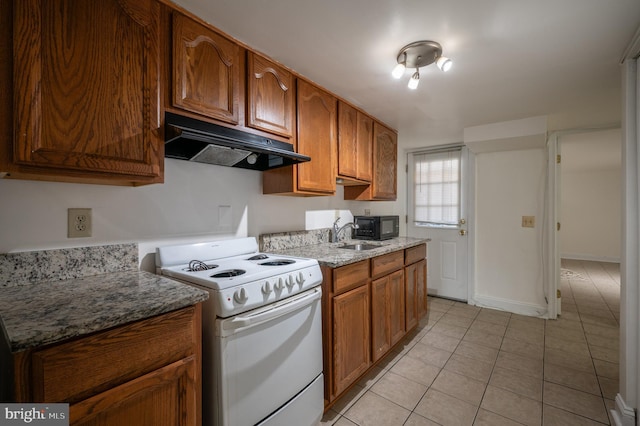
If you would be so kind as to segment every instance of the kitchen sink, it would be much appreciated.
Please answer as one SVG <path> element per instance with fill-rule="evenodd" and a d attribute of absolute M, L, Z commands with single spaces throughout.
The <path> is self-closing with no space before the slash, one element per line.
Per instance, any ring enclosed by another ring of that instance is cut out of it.
<path fill-rule="evenodd" d="M 338 246 L 338 248 L 359 251 L 369 250 L 381 247 L 381 245 L 362 243 L 359 243 L 355 244 L 348 244 L 340 246 Z"/>

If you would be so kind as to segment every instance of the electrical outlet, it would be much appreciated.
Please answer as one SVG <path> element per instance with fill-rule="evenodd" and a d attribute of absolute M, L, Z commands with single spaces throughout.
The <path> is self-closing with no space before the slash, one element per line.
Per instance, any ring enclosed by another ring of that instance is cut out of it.
<path fill-rule="evenodd" d="M 88 208 L 68 208 L 68 232 L 67 234 L 68 238 L 72 238 L 91 237 L 92 233 L 92 209 Z"/>
<path fill-rule="evenodd" d="M 522 216 L 522 227 L 533 228 L 535 227 L 535 216 Z"/>

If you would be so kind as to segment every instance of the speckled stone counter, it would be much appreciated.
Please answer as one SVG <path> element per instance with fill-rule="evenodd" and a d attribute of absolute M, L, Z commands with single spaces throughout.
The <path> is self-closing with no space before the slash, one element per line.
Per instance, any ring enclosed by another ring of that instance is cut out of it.
<path fill-rule="evenodd" d="M 11 281 L 12 285 L 0 288 L 0 318 L 5 338 L 11 352 L 17 352 L 30 348 L 57 342 L 157 315 L 199 303 L 209 298 L 207 292 L 158 275 L 137 270 L 137 248 L 134 243 L 135 252 L 135 270 L 128 262 L 132 259 L 122 251 L 129 252 L 129 248 L 117 247 L 99 261 L 105 268 L 97 268 L 93 263 L 87 270 L 84 263 L 79 263 L 74 274 L 94 272 L 94 275 L 75 278 L 31 282 L 16 278 Z M 78 259 L 73 255 L 69 256 L 68 248 L 64 254 L 57 251 L 20 253 L 16 254 L 17 263 L 13 265 L 4 254 L 4 262 L 0 261 L 0 276 L 6 280 L 15 266 L 25 259 L 57 259 L 59 266 L 41 265 L 44 270 L 55 270 L 54 276 L 65 276 L 59 273 L 61 264 L 68 265 L 70 259 Z M 113 261 L 113 256 L 127 259 L 128 266 Z M 104 246 L 97 251 L 109 252 L 108 246 Z M 73 254 L 82 256 L 81 252 L 71 249 Z M 116 270 L 120 268 L 130 268 L 127 270 Z M 104 273 L 95 274 L 96 270 Z"/>
<path fill-rule="evenodd" d="M 300 231 L 291 233 L 267 234 L 260 236 L 261 251 L 316 259 L 322 265 L 335 268 L 392 252 L 419 245 L 430 241 L 430 239 L 409 237 L 399 237 L 382 241 L 346 240 L 336 243 L 324 242 L 295 246 L 298 242 L 306 240 L 301 234 L 309 231 Z M 380 246 L 374 249 L 361 251 L 339 248 L 345 245 L 359 243 L 370 244 Z M 286 234 L 294 234 L 295 238 L 290 241 L 291 245 L 287 245 Z M 314 233 L 311 240 L 317 241 Z M 271 240 L 275 234 L 276 238 L 275 243 Z"/>

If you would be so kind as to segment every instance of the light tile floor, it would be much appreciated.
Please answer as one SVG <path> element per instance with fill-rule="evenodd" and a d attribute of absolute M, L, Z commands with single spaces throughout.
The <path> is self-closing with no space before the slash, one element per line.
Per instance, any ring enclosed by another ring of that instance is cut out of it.
<path fill-rule="evenodd" d="M 429 313 L 416 330 L 406 337 L 399 346 L 359 382 L 324 415 L 321 424 L 338 426 L 507 425 L 593 425 L 610 424 L 609 411 L 613 406 L 618 387 L 619 318 L 620 276 L 618 264 L 609 263 L 563 260 L 562 299 L 562 314 L 558 320 L 545 320 L 477 307 L 440 298 L 429 298 Z"/>

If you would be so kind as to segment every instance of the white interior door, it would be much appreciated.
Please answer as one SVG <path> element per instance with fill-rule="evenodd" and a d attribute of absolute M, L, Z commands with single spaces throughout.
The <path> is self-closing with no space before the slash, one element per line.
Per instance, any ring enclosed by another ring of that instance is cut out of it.
<path fill-rule="evenodd" d="M 408 210 L 407 235 L 432 239 L 428 244 L 427 257 L 427 287 L 430 295 L 465 301 L 469 299 L 468 270 L 469 224 L 467 202 L 469 153 L 465 147 L 457 147 L 453 152 L 451 147 L 428 151 L 412 152 L 408 154 Z M 449 192 L 449 196 L 440 192 Z"/>

